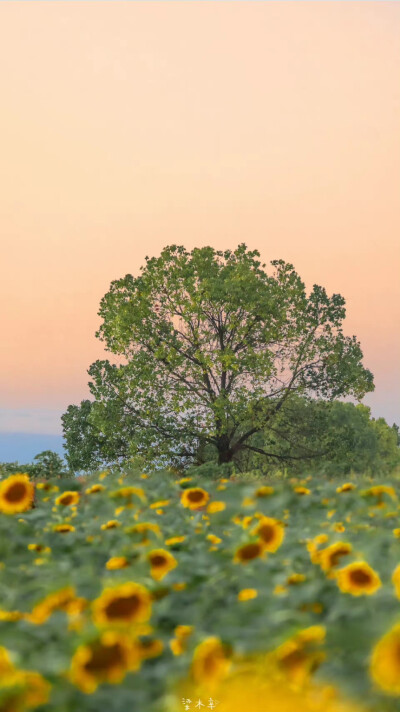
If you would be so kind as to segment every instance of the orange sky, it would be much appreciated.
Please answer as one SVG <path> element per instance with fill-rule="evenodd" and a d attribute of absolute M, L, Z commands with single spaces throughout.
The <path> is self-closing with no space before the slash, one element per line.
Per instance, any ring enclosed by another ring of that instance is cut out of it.
<path fill-rule="evenodd" d="M 61 432 L 59 414 L 88 395 L 86 369 L 104 353 L 95 336 L 99 303 L 112 280 L 139 271 L 146 255 L 157 255 L 167 243 L 232 249 L 242 242 L 260 251 L 263 262 L 281 258 L 292 262 L 309 288 L 315 282 L 343 295 L 347 302 L 346 334 L 356 334 L 363 346 L 365 364 L 375 374 L 376 392 L 365 399 L 375 414 L 400 423 L 400 332 L 400 200 L 400 4 L 396 2 L 301 2 L 0 2 L 0 251 L 0 431 Z"/>

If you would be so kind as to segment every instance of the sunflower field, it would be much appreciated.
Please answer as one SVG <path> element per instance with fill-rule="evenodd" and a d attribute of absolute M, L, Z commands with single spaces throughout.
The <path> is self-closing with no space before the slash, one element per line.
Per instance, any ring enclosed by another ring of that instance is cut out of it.
<path fill-rule="evenodd" d="M 400 709 L 400 509 L 396 482 L 375 483 L 360 479 L 343 482 L 308 477 L 269 483 L 188 476 L 179 478 L 168 472 L 119 474 L 107 470 L 85 480 L 34 482 L 21 472 L 0 481 L 0 712 L 21 712 L 34 709 L 40 712 L 172 712 L 217 709 L 221 712 L 393 712 Z"/>

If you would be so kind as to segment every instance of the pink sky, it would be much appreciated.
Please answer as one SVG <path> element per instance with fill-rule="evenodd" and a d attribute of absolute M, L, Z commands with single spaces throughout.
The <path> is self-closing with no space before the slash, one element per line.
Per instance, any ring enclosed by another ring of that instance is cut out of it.
<path fill-rule="evenodd" d="M 375 415 L 400 422 L 400 279 L 400 42 L 400 4 L 395 2 L 34 2 L 0 2 L 0 234 L 1 238 L 0 285 L 0 431 L 61 432 L 59 414 L 89 395 L 87 367 L 105 354 L 94 334 L 99 324 L 98 305 L 113 279 L 138 273 L 146 255 L 155 256 L 168 244 L 182 244 L 188 249 L 209 244 L 218 249 L 234 248 L 241 242 L 260 251 L 263 263 L 282 258 L 293 263 L 309 289 L 315 282 L 347 298 L 346 334 L 356 334 L 363 347 L 365 364 L 375 375 L 376 391 L 365 399 Z"/>

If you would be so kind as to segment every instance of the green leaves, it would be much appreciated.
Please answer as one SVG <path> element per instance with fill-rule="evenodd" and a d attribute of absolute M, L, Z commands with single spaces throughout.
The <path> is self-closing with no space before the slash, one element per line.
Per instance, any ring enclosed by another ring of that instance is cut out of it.
<path fill-rule="evenodd" d="M 272 262 L 272 275 L 265 272 L 257 250 L 251 251 L 242 243 L 234 250 L 217 251 L 210 247 L 196 248 L 189 253 L 183 246 L 172 245 L 164 248 L 159 257 L 147 258 L 139 276 L 128 275 L 111 283 L 109 291 L 101 301 L 99 314 L 103 321 L 96 335 L 115 356 L 114 363 L 99 360 L 88 369 L 92 379 L 89 385 L 96 404 L 86 423 L 96 424 L 96 433 L 85 425 L 88 438 L 106 437 L 110 453 L 122 458 L 133 439 L 138 450 L 150 458 L 162 456 L 164 464 L 171 458 L 182 465 L 195 459 L 200 437 L 214 446 L 219 462 L 230 461 L 235 453 L 245 448 L 248 436 L 241 428 L 252 408 L 257 412 L 257 428 L 272 427 L 282 407 L 296 397 L 331 399 L 351 395 L 360 398 L 374 387 L 372 374 L 362 366 L 362 351 L 355 337 L 343 337 L 342 322 L 345 316 L 344 300 L 338 293 L 329 297 L 323 287 L 315 285 L 310 294 L 291 264 L 278 259 Z M 106 450 L 92 440 L 89 450 L 97 457 Z M 66 421 L 66 434 L 73 425 L 71 411 Z M 241 429 L 240 442 L 235 434 Z"/>

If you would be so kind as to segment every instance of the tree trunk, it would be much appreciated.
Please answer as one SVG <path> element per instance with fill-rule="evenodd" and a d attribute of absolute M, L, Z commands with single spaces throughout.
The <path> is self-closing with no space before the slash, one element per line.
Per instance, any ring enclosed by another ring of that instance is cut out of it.
<path fill-rule="evenodd" d="M 219 438 L 218 445 L 218 464 L 220 465 L 231 461 L 233 456 L 233 452 L 229 446 L 229 438 L 227 435 L 223 435 Z"/>

